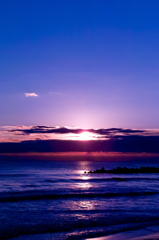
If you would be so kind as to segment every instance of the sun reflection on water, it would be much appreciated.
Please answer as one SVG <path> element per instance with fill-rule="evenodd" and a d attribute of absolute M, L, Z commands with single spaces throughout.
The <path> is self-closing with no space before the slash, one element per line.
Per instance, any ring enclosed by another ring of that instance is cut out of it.
<path fill-rule="evenodd" d="M 79 207 L 86 210 L 90 210 L 94 209 L 94 205 L 92 201 L 80 201 L 79 203 Z"/>
<path fill-rule="evenodd" d="M 79 188 L 84 189 L 88 189 L 92 187 L 92 185 L 89 181 L 90 177 L 89 175 L 84 174 L 84 170 L 78 170 L 78 172 L 79 178 L 78 176 L 79 181 L 77 185 L 78 185 Z M 81 183 L 80 181 L 81 179 Z"/>
<path fill-rule="evenodd" d="M 90 183 L 86 182 L 80 182 L 82 183 L 78 183 L 79 188 L 83 189 L 87 189 L 91 188 L 92 185 Z"/>
<path fill-rule="evenodd" d="M 96 202 L 92 200 L 82 200 L 78 201 L 74 201 L 71 206 L 71 210 L 94 210 L 96 206 Z"/>
<path fill-rule="evenodd" d="M 91 178 L 87 175 L 85 175 L 80 178 L 84 180 L 89 180 Z"/>

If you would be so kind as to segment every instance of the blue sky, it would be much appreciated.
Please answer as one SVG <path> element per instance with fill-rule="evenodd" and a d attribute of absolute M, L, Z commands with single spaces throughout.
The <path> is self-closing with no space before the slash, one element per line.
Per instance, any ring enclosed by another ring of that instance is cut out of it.
<path fill-rule="evenodd" d="M 132 128 L 159 128 L 159 113 L 158 109 L 159 97 L 159 16 L 159 1 L 127 0 L 50 0 L 14 0 L 0 0 L 0 116 L 0 125 L 23 125 L 78 126 L 84 128 L 107 128 L 111 127 Z"/>

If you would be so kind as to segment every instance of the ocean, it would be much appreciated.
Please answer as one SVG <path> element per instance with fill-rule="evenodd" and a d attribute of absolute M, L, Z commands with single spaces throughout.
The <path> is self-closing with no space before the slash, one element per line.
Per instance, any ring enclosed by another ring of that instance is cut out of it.
<path fill-rule="evenodd" d="M 0 156 L 0 239 L 31 240 L 38 240 L 45 239 L 50 240 L 87 239 L 105 237 L 100 239 L 141 239 L 142 233 L 150 234 L 159 232 L 159 173 L 151 174 L 85 174 L 84 171 L 93 171 L 102 167 L 106 169 L 112 169 L 118 167 L 131 167 L 152 166 L 159 167 L 159 157 L 139 158 L 137 157 L 128 159 L 104 158 L 84 157 L 81 159 L 75 156 L 60 158 L 56 157 L 52 160 L 46 159 L 44 154 L 40 159 L 36 159 L 27 157 Z"/>

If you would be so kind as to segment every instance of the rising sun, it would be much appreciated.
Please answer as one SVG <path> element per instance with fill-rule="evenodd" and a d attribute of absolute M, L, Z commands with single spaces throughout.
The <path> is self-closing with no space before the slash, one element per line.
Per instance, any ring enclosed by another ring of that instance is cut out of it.
<path fill-rule="evenodd" d="M 93 137 L 92 133 L 85 131 L 79 134 L 79 140 L 92 140 L 93 138 Z"/>

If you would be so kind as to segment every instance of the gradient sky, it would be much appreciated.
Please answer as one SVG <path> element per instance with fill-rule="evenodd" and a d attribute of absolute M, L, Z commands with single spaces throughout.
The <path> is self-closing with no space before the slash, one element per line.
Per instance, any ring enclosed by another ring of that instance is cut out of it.
<path fill-rule="evenodd" d="M 154 0 L 57 0 L 0 0 L 0 125 L 21 125 L 78 126 L 82 128 L 104 128 L 115 127 L 144 129 L 159 128 L 159 21 L 159 1 Z"/>

